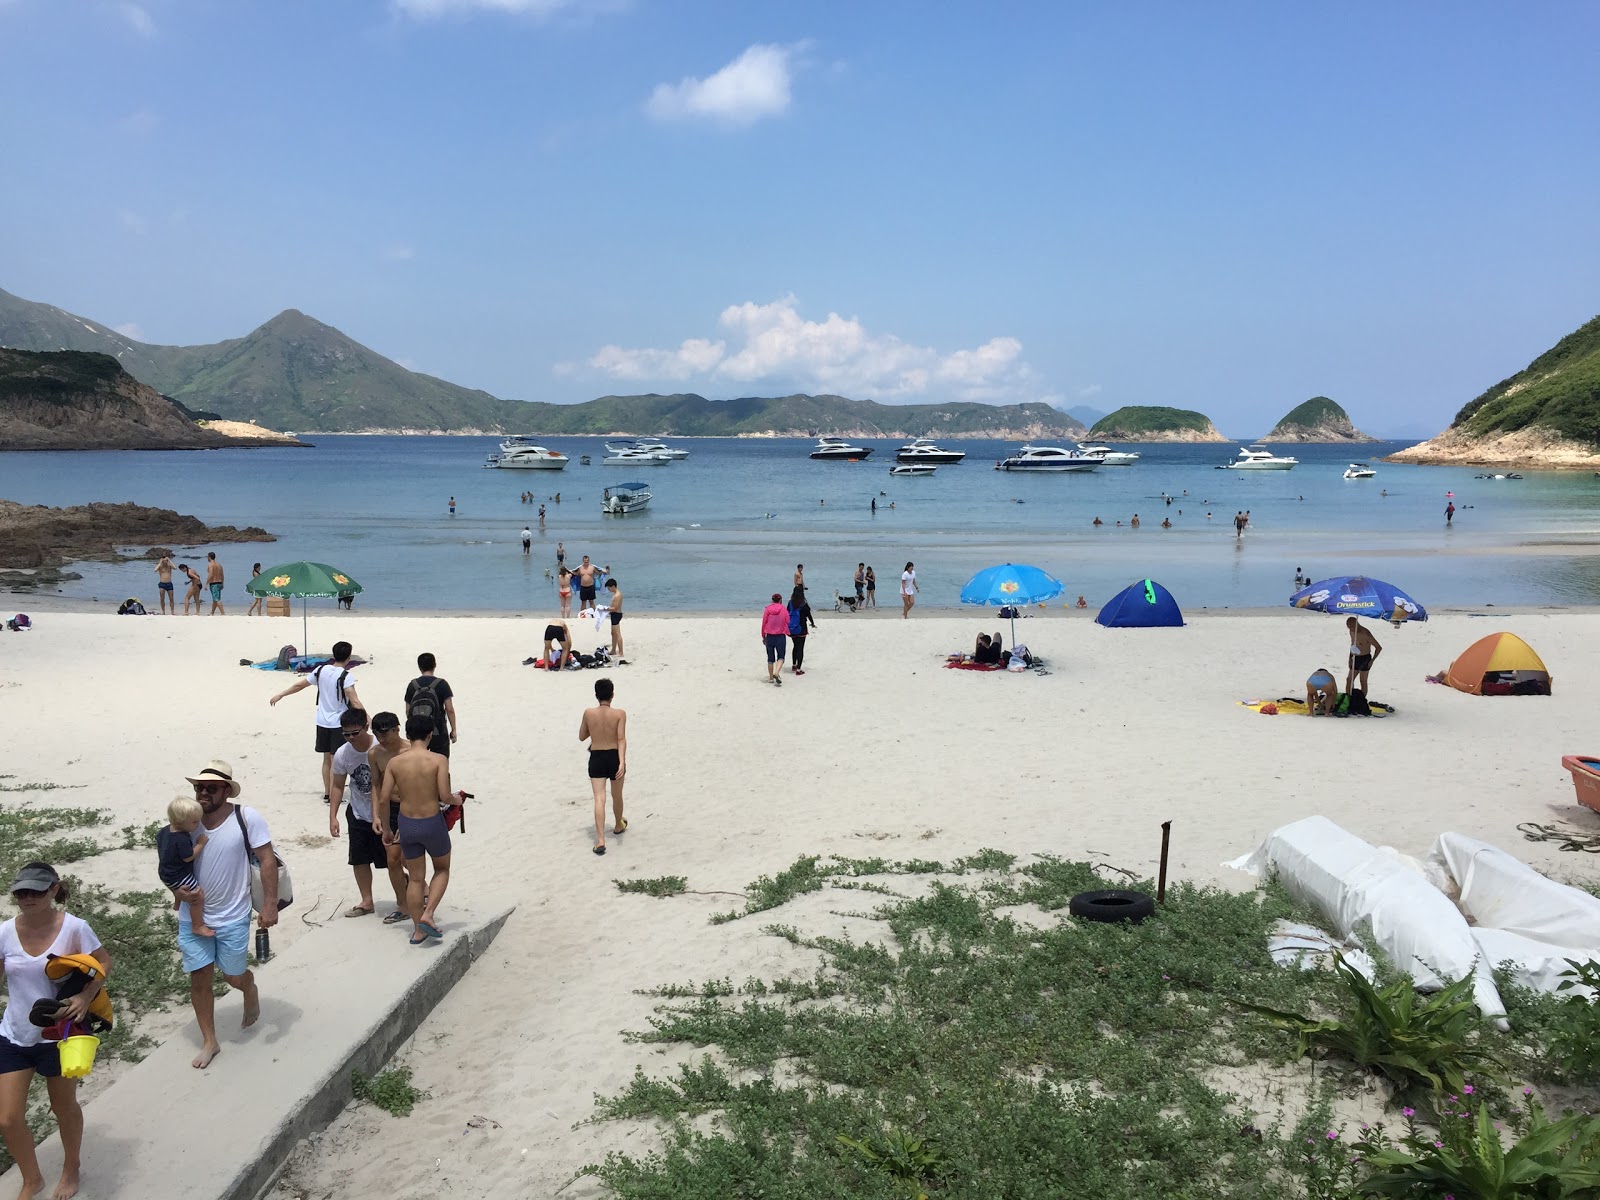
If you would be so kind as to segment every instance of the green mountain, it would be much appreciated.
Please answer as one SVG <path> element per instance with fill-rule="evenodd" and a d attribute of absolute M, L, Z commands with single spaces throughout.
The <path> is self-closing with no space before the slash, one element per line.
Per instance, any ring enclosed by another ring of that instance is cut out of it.
<path fill-rule="evenodd" d="M 1559 438 L 1600 448 L 1600 317 L 1596 317 L 1563 339 L 1519 373 L 1495 385 L 1461 409 L 1450 429 L 1478 439 L 1529 429 L 1545 430 Z"/>
<path fill-rule="evenodd" d="M 1343 407 L 1325 396 L 1318 396 L 1298 405 L 1283 417 L 1262 441 L 1270 442 L 1319 443 L 1358 442 L 1371 442 L 1379 440 L 1356 430 Z"/>
<path fill-rule="evenodd" d="M 1095 440 L 1130 442 L 1152 441 L 1221 442 L 1226 440 L 1204 414 L 1195 411 L 1159 406 L 1128 406 L 1119 409 L 1096 422 L 1088 435 Z"/>

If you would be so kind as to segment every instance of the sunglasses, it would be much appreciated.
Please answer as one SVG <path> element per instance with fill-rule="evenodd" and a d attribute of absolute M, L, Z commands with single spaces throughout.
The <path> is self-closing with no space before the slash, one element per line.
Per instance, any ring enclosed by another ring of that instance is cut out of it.
<path fill-rule="evenodd" d="M 341 731 L 344 738 L 349 739 L 362 736 L 365 732 L 365 728 L 360 728 L 356 729 L 345 729 Z"/>
<path fill-rule="evenodd" d="M 17 889 L 12 892 L 13 897 L 19 899 L 29 899 L 42 897 L 46 895 L 49 889 Z"/>
<path fill-rule="evenodd" d="M 229 785 L 222 783 L 197 783 L 193 785 L 196 792 L 205 794 L 220 793 L 228 792 Z"/>

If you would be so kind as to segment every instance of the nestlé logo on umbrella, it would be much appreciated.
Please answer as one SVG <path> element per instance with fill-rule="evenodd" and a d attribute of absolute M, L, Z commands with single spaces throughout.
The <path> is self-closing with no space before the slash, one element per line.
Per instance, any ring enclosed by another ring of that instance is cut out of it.
<path fill-rule="evenodd" d="M 342 574 L 334 573 L 332 576 L 333 581 L 338 584 L 343 585 L 350 583 L 348 577 Z"/>
<path fill-rule="evenodd" d="M 291 581 L 290 576 L 285 575 L 274 576 L 271 580 L 271 586 L 276 587 L 282 587 L 288 585 Z"/>
<path fill-rule="evenodd" d="M 1002 593 L 1008 595 L 1016 593 L 1019 589 L 1019 585 L 1017 581 L 1013 580 L 1007 580 L 1000 583 L 998 590 Z"/>

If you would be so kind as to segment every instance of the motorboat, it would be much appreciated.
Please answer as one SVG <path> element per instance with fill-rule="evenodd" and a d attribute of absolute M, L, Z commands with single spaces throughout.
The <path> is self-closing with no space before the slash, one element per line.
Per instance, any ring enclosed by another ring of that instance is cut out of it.
<path fill-rule="evenodd" d="M 529 469 L 560 470 L 565 468 L 569 461 L 567 456 L 534 443 L 528 437 L 514 436 L 502 441 L 499 454 L 490 454 L 484 466 L 505 469 Z"/>
<path fill-rule="evenodd" d="M 1060 447 L 1024 445 L 1017 453 L 996 463 L 996 470 L 1044 473 L 1091 472 L 1101 465 L 1100 458 Z"/>
<path fill-rule="evenodd" d="M 689 456 L 689 451 L 671 447 L 658 439 L 646 438 L 636 438 L 626 445 L 619 447 L 606 443 L 606 449 L 613 454 L 629 451 L 639 451 L 664 455 L 670 460 L 683 460 Z"/>
<path fill-rule="evenodd" d="M 658 451 L 637 449 L 632 447 L 614 447 L 607 445 L 608 454 L 601 460 L 604 465 L 664 466 L 673 461 L 668 454 Z"/>
<path fill-rule="evenodd" d="M 1129 466 L 1141 459 L 1139 453 L 1116 451 L 1106 446 L 1093 443 L 1086 444 L 1081 442 L 1076 444 L 1078 450 L 1086 455 L 1099 456 L 1102 466 Z"/>
<path fill-rule="evenodd" d="M 1521 473 L 1507 473 L 1479 474 L 1475 476 L 1476 479 L 1485 480 L 1519 480 L 1523 478 Z"/>
<path fill-rule="evenodd" d="M 872 448 L 856 446 L 844 438 L 823 436 L 818 438 L 816 446 L 809 455 L 812 460 L 863 461 L 873 453 Z"/>
<path fill-rule="evenodd" d="M 1377 472 L 1367 463 L 1353 463 L 1343 472 L 1343 478 L 1347 480 L 1362 479 L 1374 478 Z"/>
<path fill-rule="evenodd" d="M 1218 465 L 1217 469 L 1232 470 L 1289 470 L 1298 465 L 1298 460 L 1293 457 L 1275 455 L 1260 446 L 1240 448 L 1236 459 L 1232 463 Z"/>
<path fill-rule="evenodd" d="M 912 464 L 902 463 L 890 467 L 889 472 L 890 476 L 929 476 L 934 475 L 938 468 L 936 465 L 926 464 Z"/>
<path fill-rule="evenodd" d="M 652 498 L 652 494 L 643 482 L 631 482 L 610 485 L 604 488 L 600 505 L 602 513 L 608 515 L 621 515 L 646 508 Z"/>
<path fill-rule="evenodd" d="M 587 466 L 591 465 L 591 459 L 589 455 L 585 454 L 579 458 L 580 465 Z"/>
<path fill-rule="evenodd" d="M 959 463 L 966 457 L 966 452 L 944 450 L 938 447 L 932 438 L 917 438 L 898 449 L 896 456 L 898 463 L 915 464 L 930 464 L 934 465 Z"/>

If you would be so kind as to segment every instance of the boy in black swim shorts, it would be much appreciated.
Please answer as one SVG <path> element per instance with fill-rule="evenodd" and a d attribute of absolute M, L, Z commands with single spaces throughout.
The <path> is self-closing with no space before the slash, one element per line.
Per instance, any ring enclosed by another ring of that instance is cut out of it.
<path fill-rule="evenodd" d="M 607 677 L 595 682 L 597 705 L 586 710 L 580 723 L 579 739 L 590 741 L 588 773 L 594 797 L 595 841 L 593 853 L 600 856 L 606 853 L 605 832 L 606 782 L 610 781 L 614 819 L 613 834 L 620 835 L 627 830 L 628 824 L 623 814 L 623 788 L 626 770 L 626 712 L 611 705 L 614 692 L 613 684 Z"/>

